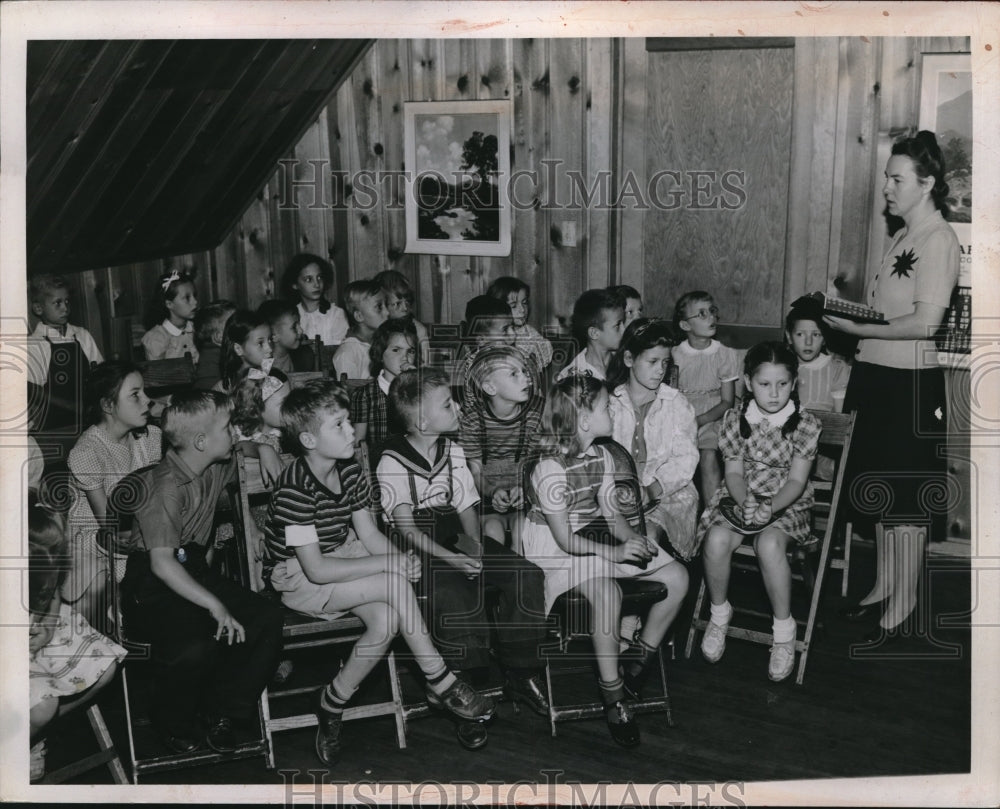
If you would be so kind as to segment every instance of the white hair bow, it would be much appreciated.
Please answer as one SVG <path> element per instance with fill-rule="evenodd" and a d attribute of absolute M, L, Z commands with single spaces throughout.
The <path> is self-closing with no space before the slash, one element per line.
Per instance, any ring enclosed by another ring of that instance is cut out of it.
<path fill-rule="evenodd" d="M 247 375 L 248 379 L 263 381 L 262 388 L 262 400 L 265 401 L 272 395 L 278 391 L 284 384 L 282 380 L 270 375 L 270 371 L 273 364 L 273 359 L 267 358 L 261 361 L 261 368 L 249 368 Z"/>
<path fill-rule="evenodd" d="M 163 281 L 161 285 L 163 292 L 166 292 L 171 284 L 180 280 L 181 280 L 181 276 L 178 270 L 176 268 L 171 271 L 170 276 Z"/>

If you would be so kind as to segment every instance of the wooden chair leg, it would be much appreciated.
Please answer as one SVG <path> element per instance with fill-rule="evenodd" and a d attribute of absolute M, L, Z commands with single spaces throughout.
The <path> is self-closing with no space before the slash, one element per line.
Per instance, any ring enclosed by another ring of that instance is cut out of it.
<path fill-rule="evenodd" d="M 707 586 L 703 576 L 700 586 L 693 613 L 687 641 L 685 649 L 685 658 L 690 659 L 695 639 L 698 630 L 702 623 L 701 615 L 707 590 Z"/>
<path fill-rule="evenodd" d="M 853 527 L 852 522 L 848 521 L 845 527 L 844 552 L 841 588 L 841 593 L 842 597 L 846 598 L 848 590 L 851 550 L 853 535 Z"/>
<path fill-rule="evenodd" d="M 387 657 L 387 663 L 392 697 L 395 707 L 394 717 L 396 726 L 398 747 L 403 750 L 407 747 L 406 736 L 406 721 L 404 713 L 398 673 L 394 652 L 390 651 Z"/>

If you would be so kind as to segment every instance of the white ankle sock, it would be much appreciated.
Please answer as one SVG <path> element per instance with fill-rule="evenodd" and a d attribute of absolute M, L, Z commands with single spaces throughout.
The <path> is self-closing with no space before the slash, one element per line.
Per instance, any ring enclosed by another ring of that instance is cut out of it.
<path fill-rule="evenodd" d="M 731 619 L 732 615 L 732 608 L 730 603 L 727 599 L 722 605 L 710 604 L 710 613 L 711 621 L 719 626 L 727 625 Z"/>
<path fill-rule="evenodd" d="M 773 637 L 775 643 L 786 643 L 790 641 L 794 641 L 796 636 L 796 620 L 790 615 L 787 619 L 781 619 L 773 618 L 772 629 Z"/>

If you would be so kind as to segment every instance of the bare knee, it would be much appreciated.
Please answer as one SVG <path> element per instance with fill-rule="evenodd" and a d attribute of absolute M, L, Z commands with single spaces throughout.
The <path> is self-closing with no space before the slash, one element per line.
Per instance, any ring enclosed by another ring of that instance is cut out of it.
<path fill-rule="evenodd" d="M 702 552 L 704 557 L 712 561 L 721 561 L 729 558 L 733 551 L 731 533 L 720 526 L 714 526 L 708 533 L 705 538 Z"/>
<path fill-rule="evenodd" d="M 754 543 L 755 551 L 760 559 L 769 563 L 774 563 L 779 562 L 784 559 L 787 542 L 787 537 L 780 532 L 766 531 L 757 537 Z"/>
<path fill-rule="evenodd" d="M 30 709 L 30 731 L 32 738 L 48 725 L 55 717 L 59 706 L 59 702 L 58 698 L 43 699 L 41 702 Z"/>

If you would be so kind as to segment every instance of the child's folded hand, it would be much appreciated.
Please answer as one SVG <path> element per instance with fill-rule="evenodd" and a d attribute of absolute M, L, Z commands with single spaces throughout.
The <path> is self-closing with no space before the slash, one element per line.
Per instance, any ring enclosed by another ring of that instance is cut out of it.
<path fill-rule="evenodd" d="M 643 537 L 637 535 L 614 547 L 614 561 L 619 562 L 645 562 L 650 560 L 652 555 L 647 547 L 647 540 Z"/>
<path fill-rule="evenodd" d="M 492 498 L 492 504 L 495 511 L 502 513 L 507 511 L 511 506 L 511 494 L 510 490 L 502 489 L 498 489 L 494 491 Z"/>

